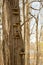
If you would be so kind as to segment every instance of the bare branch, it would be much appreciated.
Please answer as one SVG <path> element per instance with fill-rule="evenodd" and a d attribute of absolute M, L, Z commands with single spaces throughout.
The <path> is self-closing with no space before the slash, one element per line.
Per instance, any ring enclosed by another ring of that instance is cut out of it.
<path fill-rule="evenodd" d="M 28 20 L 24 21 L 27 22 L 31 19 L 34 17 L 29 18 Z M 25 23 L 24 23 L 20 26 L 22 27 Z"/>
<path fill-rule="evenodd" d="M 40 11 L 41 9 L 42 8 L 36 9 L 32 7 L 30 7 L 31 9 Z"/>
<path fill-rule="evenodd" d="M 36 17 L 29 12 L 29 13 L 36 21 Z"/>
<path fill-rule="evenodd" d="M 32 1 L 29 3 L 27 4 L 29 5 L 33 3 L 37 1 Z M 38 1 L 38 2 L 42 2 L 40 1 Z M 27 3 L 26 1 L 25 4 Z"/>

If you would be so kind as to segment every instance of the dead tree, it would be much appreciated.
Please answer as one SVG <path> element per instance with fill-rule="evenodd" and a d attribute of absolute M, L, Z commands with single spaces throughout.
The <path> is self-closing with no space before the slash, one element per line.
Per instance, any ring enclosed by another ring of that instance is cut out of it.
<path fill-rule="evenodd" d="M 36 50 L 37 48 L 36 52 L 37 50 L 36 57 L 36 65 L 38 65 L 39 58 L 38 53 L 38 49 L 39 51 L 38 46 L 38 16 L 37 14 L 36 25 Z"/>
<path fill-rule="evenodd" d="M 2 5 L 3 9 L 2 7 L 3 15 L 2 13 L 3 17 L 2 15 L 2 21 L 3 33 L 3 53 L 4 65 L 10 65 L 10 57 L 9 44 L 9 36 L 10 24 L 10 6 L 9 8 L 10 5 L 8 1 L 9 0 L 5 1 L 7 0 L 3 0 L 3 7 Z"/>
<path fill-rule="evenodd" d="M 29 21 L 27 22 L 25 22 L 24 26 L 25 24 L 25 34 L 24 32 L 25 36 L 25 65 L 30 65 L 30 57 L 29 53 L 30 41 L 30 22 Z M 28 4 L 28 0 L 26 0 L 26 19 L 28 20 L 29 14 L 28 16 L 29 9 Z"/>
<path fill-rule="evenodd" d="M 3 54 L 4 55 L 4 61 L 5 62 L 4 65 L 21 65 L 22 64 L 23 65 L 23 61 L 24 61 L 24 43 L 23 43 L 22 35 L 21 35 L 21 26 L 20 26 L 20 9 L 19 9 L 19 0 L 7 0 L 8 1 L 4 0 L 4 2 L 3 2 L 3 20 L 4 22 L 3 22 L 3 40 L 4 40 L 4 43 L 3 46 L 4 46 L 4 49 L 3 50 L 5 51 L 3 52 L 4 54 Z M 7 26 L 5 27 L 5 26 Z M 9 52 L 11 52 L 9 53 Z M 7 47 L 7 48 L 6 48 Z M 7 49 L 7 50 L 6 50 Z M 8 51 L 8 52 L 7 52 Z M 22 60 L 23 60 L 23 61 Z"/>

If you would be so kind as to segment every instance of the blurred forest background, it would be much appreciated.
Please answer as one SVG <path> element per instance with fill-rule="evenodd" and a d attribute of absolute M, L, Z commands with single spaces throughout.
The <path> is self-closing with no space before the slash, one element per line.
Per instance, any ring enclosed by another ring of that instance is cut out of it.
<path fill-rule="evenodd" d="M 43 65 L 43 1 L 39 0 L 19 0 L 20 16 L 20 22 L 21 28 L 22 32 L 21 30 L 22 36 L 22 38 L 25 44 L 25 55 L 26 53 L 25 58 L 26 58 L 25 61 L 27 61 L 27 56 L 29 53 L 29 58 L 28 63 L 29 61 L 30 65 Z M 2 14 L 3 10 L 3 6 L 2 8 L 3 4 L 3 0 L 0 0 L 0 65 L 4 65 L 3 58 L 3 51 L 2 53 L 3 45 L 2 47 L 3 43 L 2 45 L 3 37 L 3 28 L 2 25 L 3 27 L 2 22 L 2 18 L 3 14 L 2 16 L 3 12 Z M 25 62 L 25 65 L 26 65 L 27 62 Z M 6 26 L 7 26 L 7 25 L 6 24 Z M 2 64 L 2 62 L 3 62 L 3 63 Z M 28 64 L 27 63 L 27 65 L 28 65 Z"/>

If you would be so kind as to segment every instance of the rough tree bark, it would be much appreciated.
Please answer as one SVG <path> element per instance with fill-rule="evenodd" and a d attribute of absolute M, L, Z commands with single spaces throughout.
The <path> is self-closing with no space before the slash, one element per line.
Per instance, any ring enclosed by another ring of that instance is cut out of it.
<path fill-rule="evenodd" d="M 25 36 L 25 65 L 30 65 L 30 47 L 29 49 L 30 45 L 30 22 L 29 21 L 27 22 L 25 22 L 25 34 L 24 32 Z M 28 14 L 29 10 L 28 2 L 30 1 L 26 0 L 26 18 L 28 21 L 29 16 Z"/>
<path fill-rule="evenodd" d="M 24 61 L 23 57 L 24 59 L 23 55 L 24 57 L 24 44 L 22 38 L 21 32 L 20 19 L 20 15 L 19 4 L 19 0 L 6 0 L 8 1 L 4 0 L 3 7 L 3 22 L 4 20 L 3 25 L 3 42 L 4 40 L 3 47 L 3 51 L 4 49 L 3 53 L 4 57 L 3 55 L 4 59 L 4 63 L 5 61 L 4 65 L 22 65 L 20 64 L 24 65 L 22 63 L 22 59 Z M 15 3 L 15 4 L 14 5 L 14 3 Z"/>

